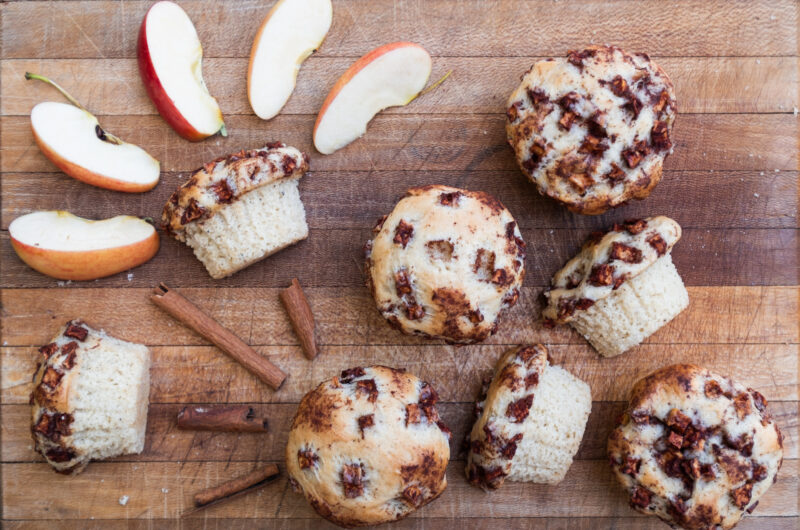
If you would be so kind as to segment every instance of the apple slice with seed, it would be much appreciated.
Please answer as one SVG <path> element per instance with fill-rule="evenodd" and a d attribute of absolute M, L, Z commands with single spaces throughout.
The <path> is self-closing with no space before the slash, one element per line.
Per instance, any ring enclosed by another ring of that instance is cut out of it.
<path fill-rule="evenodd" d="M 48 78 L 26 72 L 26 78 L 44 81 L 59 90 L 72 104 L 57 102 L 44 102 L 36 105 L 31 112 L 31 122 L 34 139 L 44 155 L 66 174 L 76 179 L 101 188 L 126 192 L 143 192 L 151 189 L 159 182 L 159 162 L 138 146 L 124 142 L 101 127 L 96 117 L 89 112 L 60 86 Z"/>
<path fill-rule="evenodd" d="M 332 21 L 332 6 L 330 0 L 279 0 L 264 19 L 256 36 L 251 51 L 248 71 L 247 86 L 249 101 L 256 115 L 263 119 L 269 119 L 277 115 L 286 103 L 294 90 L 297 74 L 304 60 L 316 51 L 326 36 Z"/>
<path fill-rule="evenodd" d="M 9 234 L 13 248 L 22 261 L 38 272 L 62 280 L 91 280 L 115 274 L 145 263 L 157 253 L 159 246 L 159 237 L 153 226 L 144 220 L 131 216 L 118 216 L 104 220 L 95 221 L 82 218 L 65 211 L 38 211 L 17 218 L 9 225 Z"/>
<path fill-rule="evenodd" d="M 428 80 L 432 67 L 431 57 L 424 48 L 416 44 L 407 42 L 396 42 L 376 48 L 359 59 L 338 79 L 325 100 L 319 113 L 314 128 L 314 145 L 320 153 L 330 154 L 343 147 L 365 134 L 367 125 L 376 114 L 387 107 L 407 105 L 421 92 Z"/>

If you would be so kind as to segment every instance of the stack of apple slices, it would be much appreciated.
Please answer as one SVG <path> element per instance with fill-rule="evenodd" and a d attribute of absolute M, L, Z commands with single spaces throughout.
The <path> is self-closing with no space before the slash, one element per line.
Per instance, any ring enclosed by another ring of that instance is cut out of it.
<path fill-rule="evenodd" d="M 12 246 L 20 258 L 29 266 L 40 273 L 62 280 L 90 280 L 115 274 L 145 263 L 157 253 L 159 246 L 159 237 L 153 226 L 144 220 L 130 216 L 119 216 L 100 221 L 91 221 L 64 211 L 41 211 L 21 216 L 10 223 L 9 230 Z"/>
<path fill-rule="evenodd" d="M 143 19 L 138 39 L 138 61 L 140 74 L 149 96 L 165 121 L 181 136 L 190 141 L 198 141 L 220 132 L 223 136 L 227 135 L 219 105 L 207 90 L 202 74 L 202 47 L 194 25 L 183 9 L 173 2 L 161 1 L 152 6 Z"/>

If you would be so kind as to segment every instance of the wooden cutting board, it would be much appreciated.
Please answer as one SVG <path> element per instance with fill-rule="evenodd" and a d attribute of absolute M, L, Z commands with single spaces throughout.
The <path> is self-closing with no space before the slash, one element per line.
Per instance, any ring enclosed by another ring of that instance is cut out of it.
<path fill-rule="evenodd" d="M 2 526 L 9 528 L 91 527 L 328 528 L 282 478 L 256 494 L 178 520 L 194 492 L 269 462 L 282 463 L 287 430 L 299 399 L 319 381 L 351 366 L 378 363 L 404 367 L 432 382 L 445 402 L 440 409 L 454 432 L 448 489 L 440 499 L 391 528 L 667 528 L 630 510 L 606 465 L 605 440 L 634 380 L 666 363 L 695 362 L 748 383 L 765 394 L 786 438 L 785 460 L 778 480 L 741 528 L 798 528 L 798 5 L 795 1 L 575 1 L 335 0 L 333 26 L 320 51 L 303 65 L 294 95 L 280 115 L 267 123 L 254 117 L 247 102 L 245 74 L 251 42 L 272 1 L 180 1 L 196 25 L 205 49 L 204 78 L 222 106 L 230 136 L 192 144 L 177 137 L 157 114 L 139 80 L 135 56 L 137 29 L 150 2 L 3 2 L 0 115 L 2 346 Z M 191 170 L 222 154 L 259 146 L 275 138 L 310 153 L 312 170 L 300 183 L 311 230 L 310 239 L 223 281 L 212 281 L 186 247 L 164 236 L 158 257 L 138 269 L 95 282 L 63 284 L 27 269 L 10 249 L 7 227 L 15 217 L 36 209 L 67 209 L 81 216 L 100 218 L 122 213 L 158 218 L 165 200 Z M 680 112 L 664 179 L 650 198 L 597 217 L 576 216 L 540 197 L 517 169 L 504 139 L 504 103 L 531 63 L 591 43 L 611 43 L 651 54 L 675 82 Z M 489 191 L 506 204 L 518 221 L 529 249 L 526 282 L 521 301 L 503 321 L 500 332 L 484 344 L 459 348 L 400 335 L 382 321 L 363 286 L 361 249 L 376 218 L 388 212 L 406 188 L 433 182 Z M 27 398 L 37 350 L 65 320 L 79 316 L 121 338 L 150 345 L 154 357 L 146 449 L 142 454 L 92 464 L 79 477 L 58 476 L 31 450 Z M 636 350 L 614 359 L 601 359 L 569 329 L 546 330 L 538 323 L 540 291 L 590 232 L 626 218 L 656 214 L 673 216 L 685 229 L 673 256 L 690 292 L 691 307 Z M 591 385 L 594 403 L 583 443 L 565 480 L 558 486 L 510 484 L 490 495 L 465 484 L 464 455 L 459 449 L 481 379 L 507 347 L 521 342 L 546 342 L 558 362 Z M 37 150 L 30 131 L 29 110 L 41 100 L 61 100 L 51 88 L 23 80 L 26 69 L 51 76 L 97 114 L 106 129 L 146 149 L 162 162 L 162 182 L 150 193 L 128 195 L 95 189 L 62 175 Z M 376 46 L 396 40 L 419 41 L 434 57 L 432 80 L 453 69 L 450 80 L 409 106 L 384 112 L 371 123 L 366 137 L 329 157 L 315 153 L 310 137 L 315 114 L 336 78 L 358 57 Z M 149 290 L 161 280 L 180 290 L 291 375 L 276 393 L 147 301 Z M 269 435 L 177 432 L 173 418 L 183 405 L 198 403 L 250 403 L 271 420 Z M 317 318 L 321 355 L 312 363 L 303 357 L 277 296 L 295 275 L 305 287 Z"/>

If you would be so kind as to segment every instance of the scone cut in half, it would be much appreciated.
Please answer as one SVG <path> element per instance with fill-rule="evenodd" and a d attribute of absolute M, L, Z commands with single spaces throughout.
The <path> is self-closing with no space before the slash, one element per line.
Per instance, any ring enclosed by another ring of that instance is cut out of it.
<path fill-rule="evenodd" d="M 163 210 L 162 221 L 165 231 L 192 248 L 196 257 L 200 260 L 214 279 L 224 278 L 282 249 L 306 238 L 308 233 L 304 207 L 299 194 L 298 181 L 308 169 L 308 157 L 297 149 L 278 142 L 271 142 L 261 149 L 245 151 L 215 159 L 194 172 L 186 183 L 173 193 Z"/>
<path fill-rule="evenodd" d="M 79 319 L 67 323 L 48 344 L 39 348 L 39 363 L 33 379 L 33 390 L 31 394 L 32 416 L 31 430 L 35 448 L 57 472 L 75 474 L 81 472 L 91 460 L 98 460 L 126 454 L 140 453 L 144 447 L 149 395 L 150 352 L 147 347 L 113 338 L 104 332 L 91 329 Z"/>
<path fill-rule="evenodd" d="M 602 356 L 609 357 L 618 355 L 639 344 L 671 320 L 689 305 L 688 293 L 671 259 L 671 250 L 681 236 L 681 228 L 673 219 L 662 216 L 616 223 L 608 233 L 593 233 L 578 254 L 553 276 L 550 289 L 544 293 L 548 303 L 543 313 L 546 325 L 551 326 L 557 323 L 568 323 L 589 341 Z"/>
<path fill-rule="evenodd" d="M 380 219 L 374 229 L 374 238 L 365 245 L 367 284 L 381 313 L 391 325 L 404 333 L 440 338 L 452 343 L 472 343 L 482 341 L 497 330 L 499 317 L 502 311 L 515 305 L 519 297 L 524 274 L 525 245 L 514 218 L 498 200 L 484 192 L 472 191 L 439 185 L 411 188 L 390 214 Z"/>
<path fill-rule="evenodd" d="M 643 513 L 657 516 L 672 526 L 689 529 L 733 528 L 746 513 L 751 513 L 775 479 L 783 459 L 783 440 L 780 430 L 767 411 L 767 401 L 760 393 L 735 381 L 694 365 L 673 365 L 661 369 L 638 381 L 632 389 L 629 404 L 609 438 L 608 453 L 613 472 L 629 495 L 631 507 Z"/>
<path fill-rule="evenodd" d="M 547 349 L 541 345 L 526 345 L 509 350 L 498 361 L 493 379 L 476 405 L 476 421 L 470 433 L 466 475 L 470 484 L 489 490 L 499 488 L 506 481 L 557 484 L 564 478 L 580 445 L 592 405 L 590 387 L 562 367 L 550 365 Z"/>
<path fill-rule="evenodd" d="M 351 368 L 324 382 L 303 397 L 294 418 L 286 447 L 286 465 L 289 481 L 294 490 L 302 493 L 316 512 L 333 523 L 345 527 L 375 525 L 403 518 L 438 497 L 447 486 L 446 469 L 450 457 L 449 442 L 450 432 L 440 419 L 436 408 L 437 394 L 431 385 L 404 370 L 380 366 Z"/>
<path fill-rule="evenodd" d="M 508 100 L 506 132 L 508 142 L 514 150 L 519 167 L 541 193 L 562 203 L 572 211 L 584 214 L 600 214 L 629 200 L 646 198 L 660 181 L 664 158 L 672 152 L 671 132 L 677 109 L 673 86 L 666 73 L 645 54 L 630 54 L 614 46 L 591 46 L 581 51 L 570 51 L 565 58 L 549 59 L 536 63 L 522 78 L 522 82 Z"/>

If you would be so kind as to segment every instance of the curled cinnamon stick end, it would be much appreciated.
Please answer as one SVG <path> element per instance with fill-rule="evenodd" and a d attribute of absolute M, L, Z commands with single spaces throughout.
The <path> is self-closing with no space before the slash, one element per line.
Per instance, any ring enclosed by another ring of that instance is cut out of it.
<path fill-rule="evenodd" d="M 294 278 L 291 285 L 282 291 L 279 296 L 287 312 L 295 333 L 307 358 L 313 360 L 318 354 L 315 338 L 315 324 L 313 315 L 310 306 L 298 280 Z"/>
<path fill-rule="evenodd" d="M 153 303 L 196 332 L 214 344 L 275 390 L 279 389 L 287 376 L 280 369 L 258 353 L 233 333 L 225 328 L 195 305 L 176 291 L 161 283 L 154 291 L 150 298 Z"/>
<path fill-rule="evenodd" d="M 235 432 L 267 432 L 268 422 L 266 418 L 257 418 L 253 407 L 245 406 L 212 407 L 200 406 L 184 407 L 177 416 L 177 425 L 179 429 L 203 430 Z"/>
<path fill-rule="evenodd" d="M 200 507 L 236 494 L 241 493 L 277 475 L 279 472 L 277 465 L 270 464 L 262 468 L 255 470 L 248 474 L 234 479 L 219 485 L 215 487 L 204 490 L 195 494 L 194 499 L 195 506 Z"/>

